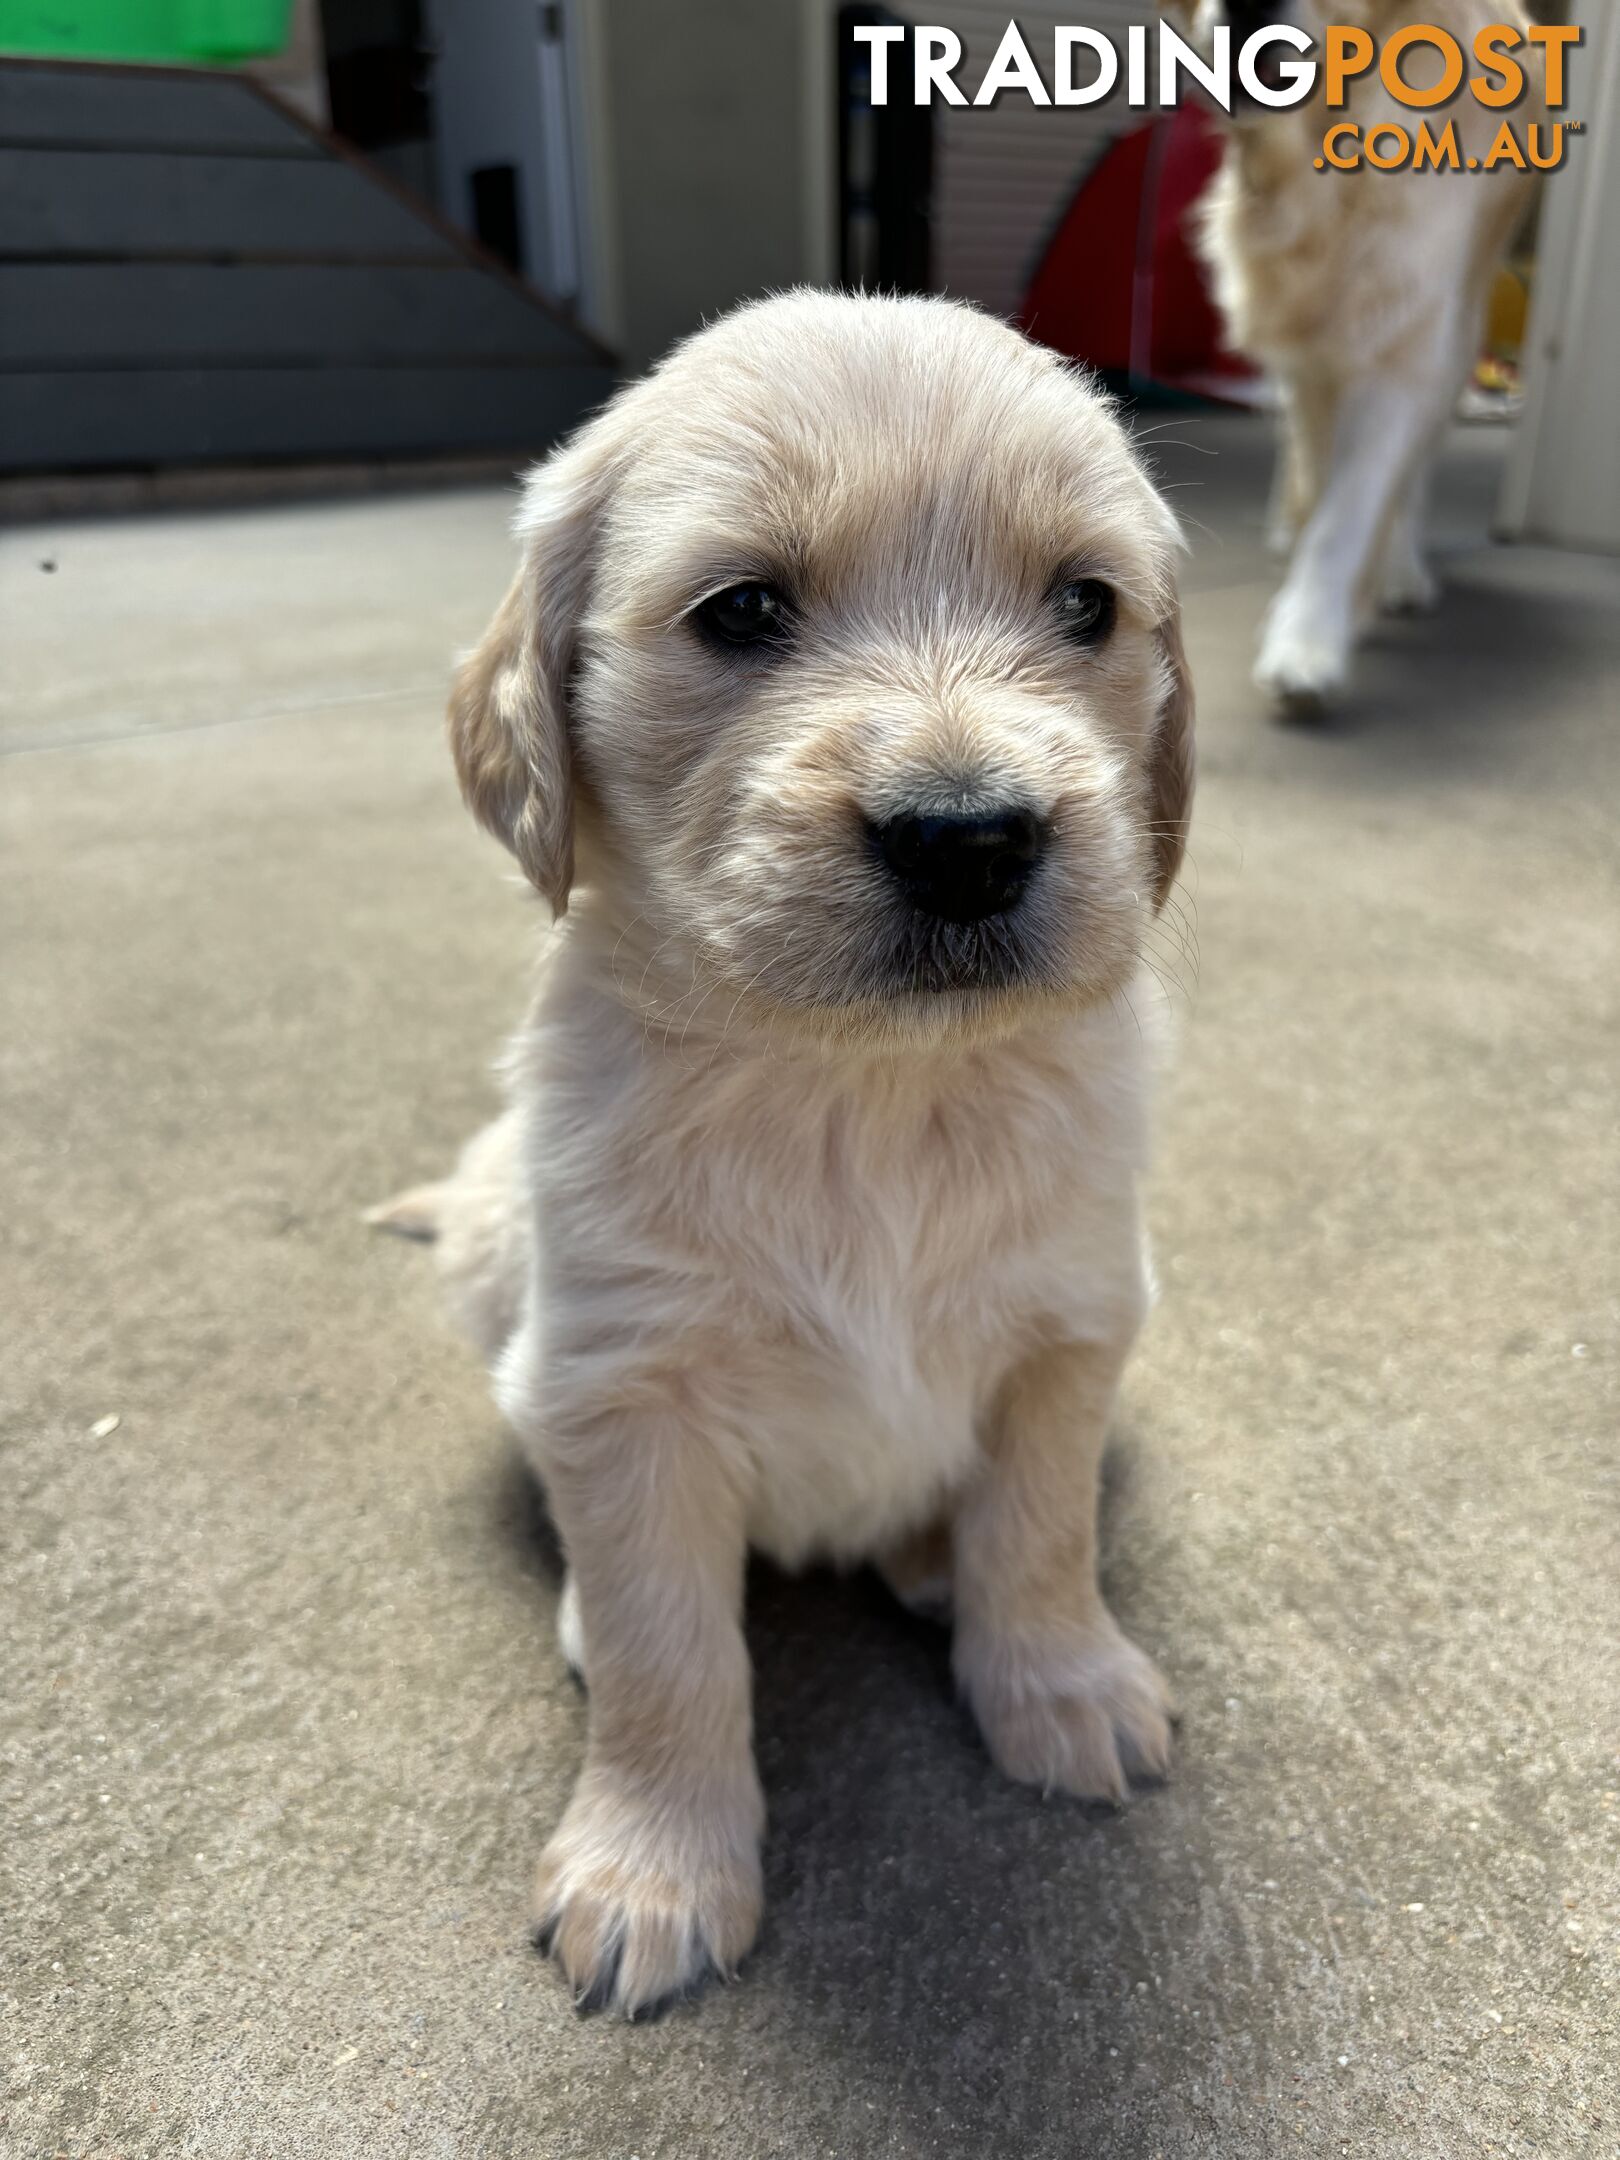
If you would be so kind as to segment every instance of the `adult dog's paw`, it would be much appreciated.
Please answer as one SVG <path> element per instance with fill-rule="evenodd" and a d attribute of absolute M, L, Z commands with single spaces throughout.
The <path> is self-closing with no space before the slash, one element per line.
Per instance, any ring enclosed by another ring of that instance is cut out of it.
<path fill-rule="evenodd" d="M 581 2012 L 611 2007 L 629 2018 L 651 2013 L 714 1973 L 729 1978 L 756 1938 L 762 1904 L 757 1790 L 743 1802 L 660 1804 L 656 1795 L 634 1802 L 588 1772 L 542 1858 L 536 1888 L 534 1940 L 559 1965 Z"/>
<path fill-rule="evenodd" d="M 1265 623 L 1255 675 L 1256 683 L 1287 710 L 1300 717 L 1322 709 L 1344 689 L 1349 677 L 1353 643 L 1353 623 L 1319 614 L 1284 588 L 1273 604 Z"/>
<path fill-rule="evenodd" d="M 1439 605 L 1441 594 L 1439 581 L 1420 553 L 1408 546 L 1390 551 L 1380 568 L 1378 592 L 1379 606 L 1383 612 L 1396 615 L 1419 615 L 1433 612 Z"/>
<path fill-rule="evenodd" d="M 1040 1648 L 971 1640 L 958 1643 L 957 1670 L 994 1761 L 1007 1776 L 1043 1789 L 1122 1806 L 1129 1797 L 1131 1778 L 1158 1780 L 1167 1775 L 1171 1759 L 1173 1709 L 1168 1689 L 1153 1662 L 1106 1619 L 1102 1625 L 1067 1644 Z"/>

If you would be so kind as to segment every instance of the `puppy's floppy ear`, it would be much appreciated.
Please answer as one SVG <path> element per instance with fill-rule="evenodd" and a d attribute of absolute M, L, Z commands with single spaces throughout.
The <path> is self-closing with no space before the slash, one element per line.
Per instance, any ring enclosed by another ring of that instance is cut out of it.
<path fill-rule="evenodd" d="M 1162 909 L 1181 865 L 1190 818 L 1195 776 L 1194 689 L 1182 639 L 1179 603 L 1172 598 L 1170 609 L 1157 628 L 1161 683 L 1157 721 L 1149 758 L 1149 800 L 1155 864 L 1154 909 Z"/>
<path fill-rule="evenodd" d="M 557 916 L 565 911 L 573 876 L 573 788 L 567 705 L 577 626 L 586 601 L 596 529 L 608 484 L 610 457 L 604 422 L 598 420 L 534 471 L 527 484 L 517 528 L 524 545 L 523 564 L 482 641 L 459 667 L 449 707 L 449 736 L 463 796 L 481 823 L 510 849 Z"/>

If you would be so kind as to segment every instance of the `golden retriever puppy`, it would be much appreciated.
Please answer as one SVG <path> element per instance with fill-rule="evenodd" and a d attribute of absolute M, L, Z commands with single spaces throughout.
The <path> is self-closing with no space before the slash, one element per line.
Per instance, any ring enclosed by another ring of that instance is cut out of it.
<path fill-rule="evenodd" d="M 1232 345 L 1260 360 L 1279 382 L 1284 402 L 1283 438 L 1272 513 L 1272 544 L 1289 555 L 1287 573 L 1265 621 L 1255 679 L 1285 705 L 1308 713 L 1346 686 L 1357 629 L 1373 609 L 1426 610 L 1438 597 L 1423 545 L 1427 466 L 1477 356 L 1490 277 L 1523 206 L 1527 177 L 1508 164 L 1489 171 L 1315 169 L 1330 124 L 1354 121 L 1365 135 L 1380 122 L 1455 124 L 1462 157 L 1485 158 L 1504 118 L 1465 94 L 1443 109 L 1416 112 L 1390 97 L 1374 70 L 1353 79 L 1344 111 L 1328 110 L 1322 74 L 1310 101 L 1282 111 L 1244 100 L 1234 106 L 1224 164 L 1204 207 L 1200 234 Z M 1390 33 L 1417 20 L 1453 33 L 1470 62 L 1474 35 L 1492 23 L 1525 29 L 1519 0 L 1361 0 L 1198 0 L 1194 24 L 1206 43 L 1216 24 L 1230 23 L 1234 44 L 1275 23 L 1293 24 L 1320 40 L 1330 22 L 1369 30 L 1380 52 Z M 1440 70 L 1433 47 L 1416 46 L 1401 63 L 1407 81 L 1426 89 Z M 1533 101 L 1513 114 L 1515 127 L 1541 110 Z"/>
<path fill-rule="evenodd" d="M 1139 1198 L 1151 1032 L 1138 972 L 1182 854 L 1192 781 L 1192 701 L 1177 624 L 1177 530 L 1105 401 L 1051 354 L 957 304 L 800 293 L 745 308 L 680 347 L 534 472 L 518 519 L 522 568 L 453 693 L 450 736 L 466 799 L 563 919 L 507 1066 L 508 1107 L 446 1182 L 383 1212 L 398 1227 L 437 1231 L 447 1284 L 545 1487 L 569 1563 L 561 1634 L 588 1687 L 588 1744 L 576 1791 L 540 1862 L 536 1926 L 581 2001 L 637 2013 L 746 1952 L 760 1919 L 762 1800 L 751 1752 L 750 1674 L 739 1609 L 750 1546 L 783 1562 L 878 1560 L 903 1594 L 951 1601 L 956 1673 L 997 1763 L 1037 1787 L 1118 1802 L 1132 1773 L 1162 1774 L 1171 1747 L 1165 1687 L 1098 1594 L 1095 1536 L 1098 1463 L 1117 1379 L 1147 1302 Z"/>

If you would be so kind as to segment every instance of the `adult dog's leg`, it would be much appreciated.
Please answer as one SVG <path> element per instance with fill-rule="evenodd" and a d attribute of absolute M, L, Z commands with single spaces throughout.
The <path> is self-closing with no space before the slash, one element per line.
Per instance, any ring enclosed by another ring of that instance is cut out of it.
<path fill-rule="evenodd" d="M 1168 1691 L 1151 1661 L 1124 1636 L 1102 1599 L 1096 1575 L 1096 1506 L 1102 1443 L 1128 1341 L 1108 1345 L 1068 1344 L 1042 1349 L 1020 1366 L 1002 1392 L 986 1436 L 986 1461 L 959 1507 L 955 1531 L 956 1601 L 955 1670 L 997 1764 L 1014 1779 L 1088 1798 L 1124 1801 L 1128 1772 L 1163 1775 L 1171 1744 Z"/>
<path fill-rule="evenodd" d="M 1316 702 L 1341 688 L 1347 676 L 1357 623 L 1358 602 L 1376 546 L 1418 454 L 1432 430 L 1443 390 L 1432 381 L 1369 377 L 1346 387 L 1339 404 L 1331 467 L 1320 498 L 1299 539 L 1286 579 L 1266 618 L 1256 676 L 1260 685 L 1287 701 Z"/>
<path fill-rule="evenodd" d="M 1292 411 L 1286 406 L 1279 416 L 1271 486 L 1266 510 L 1265 541 L 1268 552 L 1284 559 L 1291 551 L 1300 523 L 1296 508 L 1297 501 L 1295 424 Z"/>
<path fill-rule="evenodd" d="M 1383 545 L 1378 575 L 1377 604 L 1389 613 L 1424 613 L 1438 604 L 1440 586 L 1428 562 L 1424 545 L 1430 473 L 1430 456 L 1420 453 L 1392 515 Z"/>
<path fill-rule="evenodd" d="M 725 1460 L 675 1378 L 661 1407 L 651 1400 L 548 1437 L 544 1460 L 548 1494 L 577 1588 L 590 1707 L 586 1758 L 573 1798 L 541 1861 L 536 1904 L 537 1937 L 556 1959 L 584 2005 L 612 2004 L 629 2016 L 651 2007 L 713 1970 L 729 1972 L 754 1941 L 761 1905 L 759 1846 L 764 1811 L 751 1751 L 750 1673 L 740 1622 L 746 1544 L 742 1503 Z"/>
<path fill-rule="evenodd" d="M 1277 456 L 1267 520 L 1267 545 L 1272 553 L 1287 557 L 1317 504 L 1325 479 L 1332 448 L 1338 389 L 1331 381 L 1313 374 L 1297 372 L 1284 378 Z"/>

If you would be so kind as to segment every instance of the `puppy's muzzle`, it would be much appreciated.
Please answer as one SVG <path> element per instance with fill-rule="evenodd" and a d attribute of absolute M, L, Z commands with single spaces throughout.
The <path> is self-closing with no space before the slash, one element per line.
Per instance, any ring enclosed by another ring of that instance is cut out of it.
<path fill-rule="evenodd" d="M 1047 835 L 1041 821 L 1026 807 L 1008 805 L 973 814 L 902 813 L 868 825 L 872 841 L 885 867 L 920 913 L 948 923 L 978 923 L 1007 912 L 1017 905 L 1042 855 Z"/>

